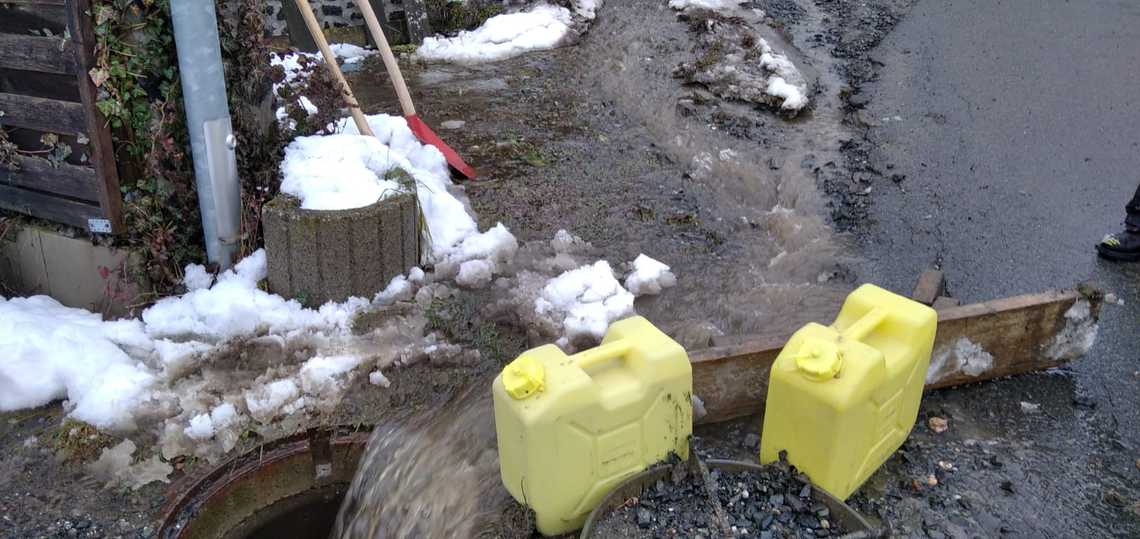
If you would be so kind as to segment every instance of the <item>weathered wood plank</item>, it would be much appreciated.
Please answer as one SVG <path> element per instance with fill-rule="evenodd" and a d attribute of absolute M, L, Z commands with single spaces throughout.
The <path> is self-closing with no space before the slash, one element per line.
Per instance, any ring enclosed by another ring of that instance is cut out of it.
<path fill-rule="evenodd" d="M 89 219 L 105 218 L 105 214 L 99 206 L 76 201 L 60 197 L 0 184 L 0 208 L 70 225 L 87 230 L 89 225 Z"/>
<path fill-rule="evenodd" d="M 42 6 L 63 6 L 66 0 L 3 0 L 3 3 L 17 5 Z"/>
<path fill-rule="evenodd" d="M 112 234 L 119 234 L 125 231 L 118 171 L 110 130 L 106 119 L 96 106 L 98 90 L 87 74 L 95 64 L 94 53 L 95 41 L 91 18 L 87 14 L 91 12 L 91 0 L 66 0 L 66 5 L 72 19 L 73 35 L 80 44 L 75 51 L 75 60 L 78 67 L 76 76 L 80 95 L 84 107 L 86 123 L 89 127 L 89 137 L 90 161 L 101 181 L 98 183 L 100 204 L 106 217 L 110 221 Z"/>
<path fill-rule="evenodd" d="M 1061 365 L 1083 354 L 1095 336 L 1091 328 L 1099 318 L 1100 299 L 1087 299 L 1077 291 L 1049 291 L 952 308 L 939 312 L 939 323 L 926 389 L 934 389 L 1031 372 Z M 789 336 L 759 338 L 731 345 L 692 352 L 694 394 L 703 401 L 707 414 L 699 423 L 713 423 L 762 412 L 764 405 L 770 368 Z"/>
<path fill-rule="evenodd" d="M 15 4 L 8 1 L 0 2 L 0 33 L 8 33 L 22 35 L 33 35 L 32 30 L 41 33 L 45 29 L 56 35 L 63 35 L 67 27 L 68 20 L 66 11 L 62 9 L 62 5 L 53 6 L 48 5 Z"/>
<path fill-rule="evenodd" d="M 76 74 L 77 68 L 74 53 L 74 42 L 57 37 L 50 37 L 26 36 L 11 34 L 0 34 L 0 67 L 23 70 L 65 74 Z"/>
<path fill-rule="evenodd" d="M 0 110 L 4 111 L 4 115 L 0 122 L 7 126 L 13 126 L 48 132 L 78 134 L 87 132 L 87 123 L 84 105 L 80 103 L 5 93 L 0 93 Z"/>
<path fill-rule="evenodd" d="M 8 69 L 0 69 L 0 92 L 33 96 L 43 98 L 77 102 L 81 100 L 79 94 L 75 76 Z"/>
<path fill-rule="evenodd" d="M 54 167 L 47 159 L 23 156 L 16 156 L 17 168 L 13 169 L 0 165 L 0 184 L 29 188 L 40 191 L 64 195 L 69 197 L 98 203 L 99 198 L 98 179 L 93 169 L 64 163 Z"/>

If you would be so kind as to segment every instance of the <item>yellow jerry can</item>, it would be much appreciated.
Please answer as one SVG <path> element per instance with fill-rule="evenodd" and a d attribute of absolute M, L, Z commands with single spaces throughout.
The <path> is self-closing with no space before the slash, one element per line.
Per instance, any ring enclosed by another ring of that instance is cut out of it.
<path fill-rule="evenodd" d="M 872 285 L 863 285 L 849 295 L 831 327 L 810 323 L 796 332 L 784 347 L 771 369 L 762 433 L 760 459 L 762 463 L 774 462 L 784 450 L 790 463 L 806 474 L 814 483 L 840 499 L 846 499 L 867 480 L 906 439 L 916 420 L 937 326 L 937 313 L 927 306 Z"/>
<path fill-rule="evenodd" d="M 666 458 L 672 452 L 685 460 L 692 430 L 691 365 L 684 349 L 641 316 L 612 323 L 599 347 L 568 356 L 552 344 L 529 350 L 508 365 L 493 383 L 493 399 L 502 480 L 513 498 L 535 510 L 538 531 L 549 536 L 577 530 L 602 498 L 624 479 Z"/>

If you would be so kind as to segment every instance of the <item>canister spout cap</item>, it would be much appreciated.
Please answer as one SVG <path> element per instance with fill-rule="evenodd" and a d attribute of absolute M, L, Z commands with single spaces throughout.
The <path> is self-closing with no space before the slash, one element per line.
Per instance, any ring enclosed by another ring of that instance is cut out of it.
<path fill-rule="evenodd" d="M 502 374 L 503 387 L 510 396 L 517 400 L 526 399 L 535 393 L 543 390 L 545 378 L 544 368 L 538 360 L 528 355 L 523 355 L 512 362 L 505 368 Z"/>
<path fill-rule="evenodd" d="M 823 381 L 834 378 L 840 370 L 842 365 L 842 360 L 835 342 L 818 338 L 807 338 L 801 345 L 795 356 L 795 363 L 798 370 L 814 380 Z"/>

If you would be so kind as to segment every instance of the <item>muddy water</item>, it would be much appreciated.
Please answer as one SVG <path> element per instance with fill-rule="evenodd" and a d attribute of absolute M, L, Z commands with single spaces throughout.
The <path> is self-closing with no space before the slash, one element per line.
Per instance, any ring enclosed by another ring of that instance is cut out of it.
<path fill-rule="evenodd" d="M 807 321 L 829 319 L 852 284 L 843 280 L 846 252 L 823 219 L 827 204 L 816 190 L 817 168 L 837 165 L 839 143 L 847 136 L 840 124 L 839 82 L 828 54 L 796 53 L 788 42 L 816 34 L 821 17 L 809 8 L 785 36 L 770 29 L 751 12 L 741 13 L 774 47 L 783 48 L 817 85 L 813 109 L 791 122 L 757 107 L 718 102 L 712 111 L 757 128 L 745 131 L 726 129 L 705 114 L 681 114 L 677 102 L 693 94 L 671 75 L 674 65 L 694 58 L 690 30 L 662 0 L 645 0 L 604 8 L 593 26 L 576 46 L 480 66 L 420 66 L 409 70 L 423 93 L 417 96 L 430 121 L 466 120 L 463 130 L 445 132 L 447 139 L 476 163 L 489 181 L 469 185 L 468 192 L 484 226 L 503 220 L 521 240 L 547 239 L 560 227 L 582 235 L 615 265 L 645 252 L 672 265 L 679 285 L 659 297 L 639 299 L 636 309 L 689 346 L 707 346 L 712 334 L 785 333 Z M 527 528 L 506 509 L 514 506 L 500 483 L 487 379 L 477 381 L 467 391 L 425 414 L 393 422 L 376 430 L 338 519 L 334 538 L 510 536 Z M 548 165 L 521 167 L 495 151 L 520 139 L 539 148 Z M 383 86 L 357 90 L 366 107 L 393 108 Z"/>
<path fill-rule="evenodd" d="M 525 529 L 506 519 L 512 502 L 500 481 L 488 379 L 484 380 L 430 411 L 382 425 L 373 432 L 358 470 L 340 511 L 331 538 L 501 537 L 510 535 L 513 529 Z"/>

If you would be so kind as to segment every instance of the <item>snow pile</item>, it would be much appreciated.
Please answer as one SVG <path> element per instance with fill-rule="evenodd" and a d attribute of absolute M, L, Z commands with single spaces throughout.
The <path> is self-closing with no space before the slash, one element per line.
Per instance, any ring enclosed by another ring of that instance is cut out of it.
<path fill-rule="evenodd" d="M 489 18 L 477 30 L 463 31 L 453 37 L 427 37 L 415 53 L 423 59 L 456 62 L 474 62 L 493 61 L 515 56 L 529 51 L 555 48 L 561 44 L 569 32 L 572 21 L 571 11 L 565 8 L 541 3 L 528 11 L 499 15 Z M 579 3 L 581 12 L 592 14 L 596 6 L 594 2 Z"/>
<path fill-rule="evenodd" d="M 316 310 L 304 308 L 297 300 L 288 300 L 261 290 L 256 284 L 267 276 L 265 250 L 258 250 L 219 276 L 217 282 L 211 288 L 194 290 L 182 296 L 165 298 L 143 312 L 142 318 L 147 335 L 155 339 L 192 337 L 196 340 L 219 342 L 239 336 L 261 333 L 282 334 L 298 331 L 316 331 L 329 330 L 342 333 L 347 333 L 352 317 L 369 302 L 360 298 L 351 298 L 343 303 L 329 303 Z"/>
<path fill-rule="evenodd" d="M 534 310 L 537 315 L 548 317 L 562 327 L 563 334 L 557 343 L 561 346 L 566 347 L 580 337 L 589 337 L 596 340 L 601 339 L 610 323 L 633 314 L 634 295 L 625 289 L 617 280 L 608 262 L 603 260 L 563 273 L 547 283 L 534 303 Z"/>
<path fill-rule="evenodd" d="M 641 253 L 633 262 L 633 270 L 626 278 L 625 285 L 629 292 L 637 296 L 644 295 L 657 295 L 664 289 L 676 285 L 676 279 L 669 266 Z"/>
<path fill-rule="evenodd" d="M 100 428 L 132 428 L 133 424 L 131 413 L 147 396 L 145 392 L 155 377 L 144 365 L 131 358 L 124 349 L 137 348 L 147 352 L 152 346 L 140 323 L 136 321 L 104 322 L 98 314 L 66 307 L 45 295 L 26 298 L 0 299 L 0 389 L 0 412 L 36 407 L 58 399 L 67 399 L 72 416 Z"/>
<path fill-rule="evenodd" d="M 668 6 L 676 10 L 697 9 L 705 9 L 724 12 L 737 9 L 742 2 L 739 0 L 670 0 Z"/>
<path fill-rule="evenodd" d="M 573 4 L 575 14 L 588 21 L 593 21 L 596 17 L 597 11 L 603 6 L 603 0 L 575 0 Z"/>
<path fill-rule="evenodd" d="M 791 61 L 784 55 L 777 52 L 766 41 L 761 39 L 758 43 L 758 47 L 763 51 L 760 60 L 760 65 L 770 73 L 765 91 L 768 95 L 782 99 L 781 109 L 792 110 L 797 111 L 803 109 L 808 103 L 806 84 L 804 77 Z"/>
<path fill-rule="evenodd" d="M 370 154 L 345 155 L 343 148 L 330 152 L 337 144 L 321 144 L 321 154 L 305 151 L 309 145 L 318 143 L 310 139 L 350 137 L 364 139 L 350 120 L 342 119 L 337 126 L 338 135 L 299 138 L 286 149 L 283 186 L 313 183 L 340 184 L 334 173 L 318 181 L 308 181 L 305 174 L 319 174 L 321 169 L 341 166 L 342 161 L 367 163 L 368 173 L 377 177 L 378 183 L 384 172 L 398 167 L 410 174 L 415 181 L 420 207 L 426 222 L 431 244 L 429 258 L 438 265 L 455 267 L 443 273 L 448 277 L 464 262 L 479 259 L 486 260 L 494 270 L 513 257 L 518 247 L 517 240 L 501 223 L 484 232 L 479 232 L 475 219 L 467 210 L 466 206 L 454 192 L 447 163 L 441 152 L 433 146 L 421 144 L 411 131 L 403 117 L 378 114 L 367 117 L 369 124 L 376 136 L 375 141 L 353 146 L 357 151 L 373 147 Z M 351 187 L 313 186 L 312 191 L 323 190 L 342 191 Z M 377 198 L 357 200 L 360 205 L 372 204 Z M 356 169 L 362 179 L 366 173 Z"/>
<path fill-rule="evenodd" d="M 303 209 L 324 210 L 341 210 L 368 206 L 390 195 L 402 192 L 404 188 L 392 179 L 386 179 L 386 174 L 396 166 L 392 158 L 393 152 L 389 146 L 377 138 L 357 135 L 335 134 L 326 136 L 299 137 L 289 144 L 282 167 L 283 175 L 281 191 L 297 197 Z"/>

